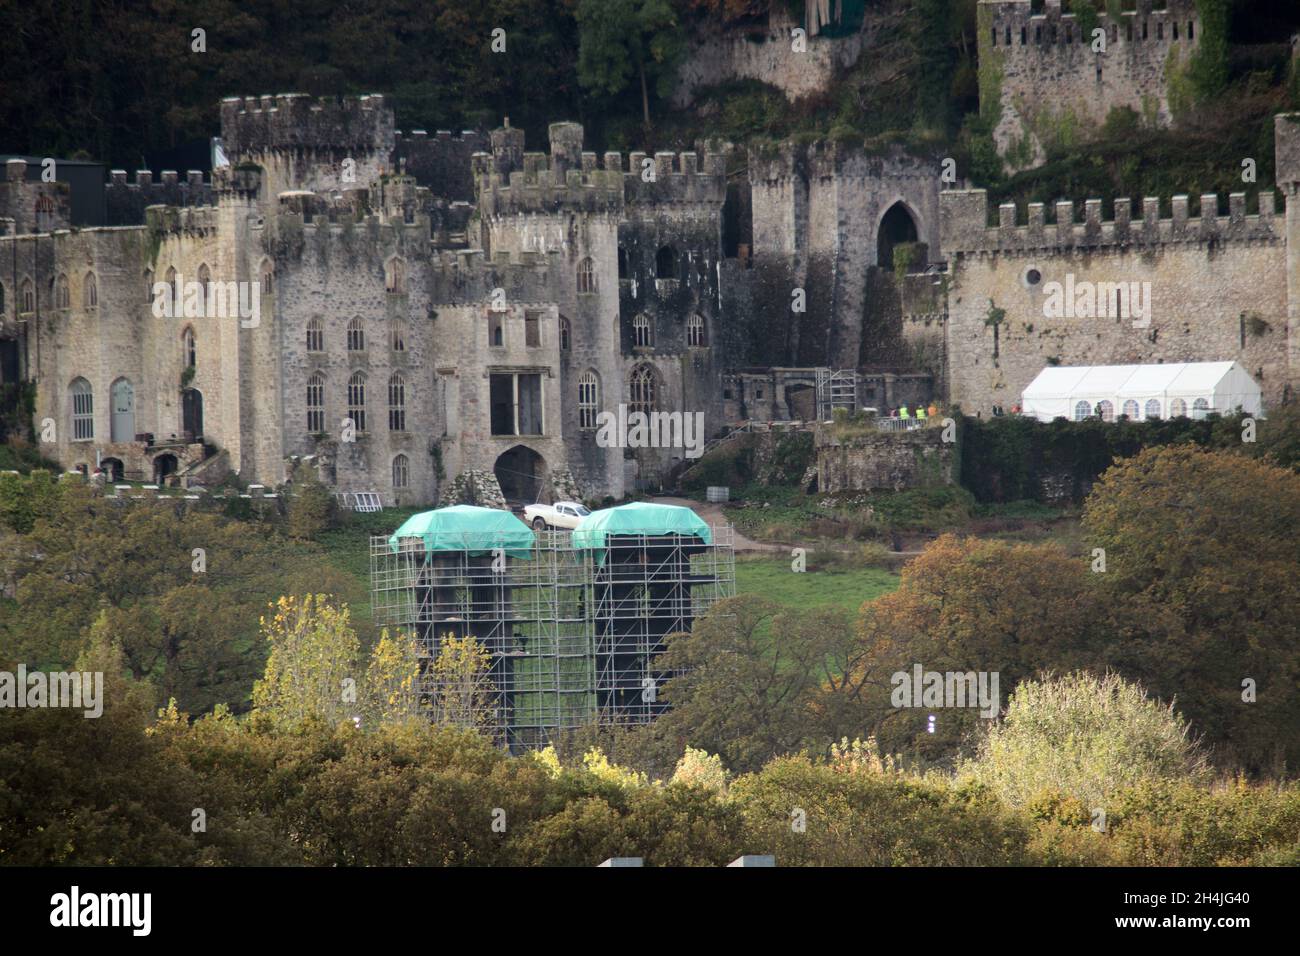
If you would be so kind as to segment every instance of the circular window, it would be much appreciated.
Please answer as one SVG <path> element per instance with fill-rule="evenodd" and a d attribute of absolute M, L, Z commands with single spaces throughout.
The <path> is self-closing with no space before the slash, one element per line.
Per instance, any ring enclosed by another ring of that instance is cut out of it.
<path fill-rule="evenodd" d="M 1042 280 L 1042 274 L 1037 268 L 1030 268 L 1025 271 L 1023 279 L 1025 285 L 1029 287 L 1037 286 Z"/>

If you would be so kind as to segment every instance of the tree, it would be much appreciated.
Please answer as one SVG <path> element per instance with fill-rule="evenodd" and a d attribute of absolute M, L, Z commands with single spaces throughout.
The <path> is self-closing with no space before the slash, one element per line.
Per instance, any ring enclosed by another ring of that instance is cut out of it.
<path fill-rule="evenodd" d="M 366 674 L 363 726 L 367 728 L 390 722 L 397 722 L 414 717 L 421 712 L 419 688 L 419 670 L 418 644 L 408 632 L 399 631 L 392 637 L 386 628 L 372 650 Z"/>
<path fill-rule="evenodd" d="M 775 755 L 796 751 L 807 742 L 828 738 L 817 703 L 852 643 L 852 632 L 846 617 L 837 610 L 796 612 L 755 596 L 742 596 L 722 601 L 696 622 L 693 632 L 670 636 L 657 665 L 665 670 L 683 672 L 665 683 L 664 697 L 672 707 L 658 722 L 658 732 L 669 741 L 675 741 L 678 755 L 687 744 L 719 754 L 728 767 L 754 771 Z"/>
<path fill-rule="evenodd" d="M 293 538 L 299 540 L 314 540 L 332 525 L 336 509 L 336 503 L 332 494 L 320 481 L 311 468 L 299 466 L 292 485 L 293 493 L 288 497 L 287 512 L 287 532 Z"/>
<path fill-rule="evenodd" d="M 69 667 L 98 621 L 119 643 L 131 676 L 154 683 L 162 700 L 175 696 L 182 711 L 202 713 L 225 701 L 240 710 L 247 708 L 250 690 L 264 663 L 265 645 L 256 640 L 258 614 L 281 594 L 327 592 L 347 601 L 359 590 L 354 581 L 325 562 L 319 549 L 309 544 L 292 545 L 264 524 L 238 521 L 194 507 L 175 508 L 159 502 L 133 502 L 107 498 L 87 482 L 59 481 L 57 495 L 42 503 L 28 533 L 0 537 L 0 568 L 13 583 L 13 602 L 0 617 L 0 645 L 6 654 L 32 665 Z"/>
<path fill-rule="evenodd" d="M 675 68 L 684 48 L 673 7 L 668 0 L 580 0 L 576 13 L 580 39 L 578 65 L 579 82 L 589 90 L 612 97 L 624 92 L 633 76 L 639 81 L 644 127 L 650 128 L 649 86 L 653 80 L 660 96 L 669 94 Z"/>
<path fill-rule="evenodd" d="M 1148 698 L 1142 688 L 1111 673 L 1102 678 L 1078 671 L 1063 677 L 1021 683 L 1012 697 L 1004 721 L 988 726 L 976 758 L 964 766 L 965 773 L 986 785 L 1013 806 L 1024 806 L 1042 794 L 1062 794 L 1080 799 L 1088 809 L 1101 808 L 1122 789 L 1147 781 L 1203 778 L 1207 768 L 1183 718 L 1173 708 Z"/>
<path fill-rule="evenodd" d="M 849 711 L 839 723 L 845 735 L 876 736 L 885 752 L 910 751 L 928 760 L 951 759 L 966 735 L 987 720 L 977 709 L 899 709 L 892 704 L 893 674 L 911 674 L 918 663 L 925 671 L 997 673 L 999 694 L 1005 699 L 1018 682 L 1045 669 L 1067 669 L 1087 663 L 1103 617 L 1086 564 L 1054 545 L 1011 543 L 943 535 L 905 568 L 898 589 L 863 606 L 858 625 L 858 646 L 833 699 Z M 935 730 L 930 732 L 927 717 L 936 712 Z"/>
<path fill-rule="evenodd" d="M 346 605 L 333 604 L 323 593 L 300 598 L 282 597 L 272 607 L 274 614 L 259 621 L 263 635 L 271 647 L 264 677 L 254 685 L 253 700 L 255 708 L 279 725 L 294 726 L 308 719 L 318 719 L 329 725 L 357 716 L 356 669 L 359 646 Z"/>
<path fill-rule="evenodd" d="M 461 727 L 486 729 L 497 722 L 496 689 L 489 677 L 491 658 L 485 646 L 470 635 L 459 638 L 448 631 L 440 640 L 438 653 L 430 666 L 433 690 L 430 696 L 430 706 L 433 720 L 439 724 Z"/>
<path fill-rule="evenodd" d="M 1177 697 L 1181 710 L 1222 756 L 1257 772 L 1300 760 L 1300 582 L 1295 572 L 1300 563 L 1300 475 L 1242 455 L 1181 445 L 1148 450 L 1117 463 L 1103 475 L 1085 504 L 1084 526 L 1092 545 L 1105 551 L 1106 572 L 1095 575 L 1113 619 L 1105 663 L 1166 699 Z"/>

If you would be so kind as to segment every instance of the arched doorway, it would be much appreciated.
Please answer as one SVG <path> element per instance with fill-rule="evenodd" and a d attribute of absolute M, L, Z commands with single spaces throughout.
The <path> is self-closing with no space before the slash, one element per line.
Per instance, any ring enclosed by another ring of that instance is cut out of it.
<path fill-rule="evenodd" d="M 545 477 L 545 462 L 541 455 L 526 446 L 516 445 L 500 455 L 494 466 L 494 472 L 507 503 L 512 506 L 537 502 Z"/>
<path fill-rule="evenodd" d="M 175 455 L 169 454 L 160 454 L 153 460 L 153 483 L 161 486 L 167 483 L 168 478 L 176 473 L 178 469 L 178 461 Z"/>
<path fill-rule="evenodd" d="M 124 480 L 124 467 L 123 462 L 119 459 L 111 457 L 101 459 L 100 468 L 107 480 L 114 482 L 120 482 Z"/>
<path fill-rule="evenodd" d="M 902 200 L 896 202 L 887 210 L 878 227 L 877 254 L 877 265 L 885 269 L 894 269 L 894 248 L 900 244 L 917 242 L 919 237 L 916 221 Z"/>
<path fill-rule="evenodd" d="M 110 437 L 111 443 L 133 442 L 135 432 L 133 396 L 133 387 L 129 379 L 119 378 L 111 385 L 111 406 Z"/>
<path fill-rule="evenodd" d="M 203 431 L 203 398 L 201 392 L 193 388 L 186 388 L 182 395 L 182 430 L 192 442 L 202 441 Z"/>

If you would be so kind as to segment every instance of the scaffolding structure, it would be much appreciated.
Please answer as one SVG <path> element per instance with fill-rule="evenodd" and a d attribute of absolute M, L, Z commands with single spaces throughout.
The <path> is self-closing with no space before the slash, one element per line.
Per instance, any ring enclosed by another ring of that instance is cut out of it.
<path fill-rule="evenodd" d="M 712 542 L 688 535 L 609 533 L 602 548 L 575 548 L 567 531 L 536 532 L 526 557 L 519 553 L 518 543 L 475 536 L 473 551 L 442 540 L 435 549 L 419 538 L 372 537 L 370 555 L 373 617 L 378 626 L 406 631 L 416 639 L 420 662 L 420 699 L 435 711 L 442 700 L 473 697 L 474 723 L 513 751 L 546 746 L 555 732 L 590 724 L 629 724 L 649 722 L 663 712 L 662 686 L 672 676 L 654 667 L 669 634 L 690 631 L 696 618 L 736 590 L 732 529 L 724 525 L 710 528 Z M 474 689 L 462 686 L 463 675 L 435 666 L 447 637 L 475 639 L 490 661 Z"/>

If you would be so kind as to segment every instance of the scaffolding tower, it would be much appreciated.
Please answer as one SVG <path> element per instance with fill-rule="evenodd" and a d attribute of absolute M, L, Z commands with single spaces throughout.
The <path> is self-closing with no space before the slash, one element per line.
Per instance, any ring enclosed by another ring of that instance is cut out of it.
<path fill-rule="evenodd" d="M 526 557 L 503 536 L 496 544 L 476 534 L 473 548 L 431 548 L 420 538 L 371 537 L 370 555 L 373 617 L 377 626 L 399 629 L 415 637 L 420 659 L 420 698 L 427 707 L 460 697 L 460 717 L 471 704 L 475 711 L 473 723 L 513 751 L 544 747 L 557 732 L 593 723 L 623 725 L 650 721 L 663 712 L 662 686 L 670 676 L 654 667 L 669 634 L 691 631 L 694 621 L 716 602 L 735 593 L 732 528 L 711 526 L 711 544 L 690 535 L 608 534 L 603 549 L 575 548 L 567 531 L 536 531 Z M 446 673 L 435 666 L 446 639 L 472 637 L 488 655 L 488 667 L 475 687 L 463 687 L 463 675 Z"/>

